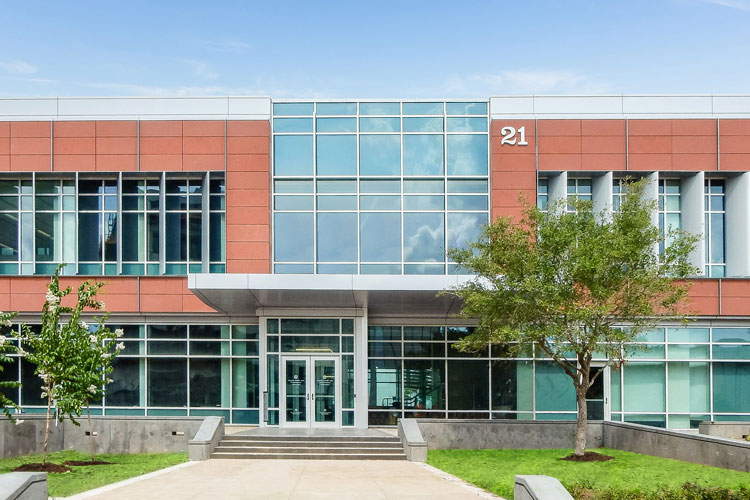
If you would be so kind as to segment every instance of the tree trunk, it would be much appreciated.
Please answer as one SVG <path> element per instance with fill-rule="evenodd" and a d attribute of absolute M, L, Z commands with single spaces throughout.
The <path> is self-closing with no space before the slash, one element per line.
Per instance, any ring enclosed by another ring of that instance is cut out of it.
<path fill-rule="evenodd" d="M 50 416 L 51 402 L 52 398 L 51 394 L 48 394 L 48 402 L 46 412 L 46 422 L 44 439 L 43 444 L 43 454 L 42 465 L 46 464 L 46 457 L 47 453 L 49 436 L 50 428 Z"/>
<path fill-rule="evenodd" d="M 586 395 L 587 391 L 586 384 L 583 386 L 576 385 L 576 394 L 578 407 L 578 411 L 576 427 L 576 434 L 575 455 L 580 456 L 584 455 L 586 447 L 586 437 L 587 415 Z"/>
<path fill-rule="evenodd" d="M 90 447 L 91 461 L 92 463 L 95 462 L 94 438 L 90 415 L 90 404 L 87 400 L 87 418 L 88 422 Z"/>

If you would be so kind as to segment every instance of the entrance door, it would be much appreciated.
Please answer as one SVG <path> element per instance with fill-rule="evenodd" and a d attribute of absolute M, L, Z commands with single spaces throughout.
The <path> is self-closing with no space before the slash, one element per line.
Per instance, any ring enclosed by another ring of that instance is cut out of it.
<path fill-rule="evenodd" d="M 598 376 L 594 383 L 588 390 L 586 395 L 587 413 L 588 420 L 610 420 L 609 390 L 610 386 L 609 376 L 610 372 L 609 366 L 591 366 L 591 377 L 598 373 Z"/>
<path fill-rule="evenodd" d="M 338 358 L 334 357 L 312 356 L 283 356 L 281 365 L 282 371 L 281 376 L 283 381 L 281 399 L 282 405 L 281 412 L 281 425 L 289 427 L 339 427 L 340 402 L 339 387 L 339 368 Z"/>

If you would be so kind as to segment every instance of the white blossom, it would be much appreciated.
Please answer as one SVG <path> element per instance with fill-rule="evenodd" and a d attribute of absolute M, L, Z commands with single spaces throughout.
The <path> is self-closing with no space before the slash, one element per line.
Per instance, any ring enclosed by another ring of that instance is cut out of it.
<path fill-rule="evenodd" d="M 116 337 L 119 338 L 123 336 L 124 334 L 124 332 L 122 328 L 117 328 L 119 329 L 116 329 L 114 333 L 115 333 Z"/>
<path fill-rule="evenodd" d="M 21 419 L 16 419 L 14 422 L 15 425 L 19 425 L 23 423 L 25 421 Z"/>
<path fill-rule="evenodd" d="M 105 304 L 104 301 L 100 301 L 98 304 L 100 309 L 104 309 L 105 308 Z"/>
<path fill-rule="evenodd" d="M 111 353 L 103 353 L 102 356 L 103 359 L 107 359 L 111 357 Z"/>
<path fill-rule="evenodd" d="M 27 353 L 23 348 L 19 348 L 17 351 L 18 354 L 22 356 L 26 355 Z"/>
<path fill-rule="evenodd" d="M 118 351 L 121 350 L 125 349 L 125 346 L 123 342 L 120 342 L 116 344 L 116 348 Z"/>
<path fill-rule="evenodd" d="M 2 325 L 7 327 L 11 327 L 12 325 L 12 321 L 11 323 L 10 319 L 5 319 L 2 321 Z"/>
<path fill-rule="evenodd" d="M 0 345 L 6 344 L 5 343 L 7 339 L 4 335 L 0 335 Z"/>
<path fill-rule="evenodd" d="M 97 387 L 93 384 L 89 386 L 88 391 L 92 393 L 93 394 L 95 394 L 97 390 Z"/>
<path fill-rule="evenodd" d="M 89 325 L 84 321 L 81 321 L 80 324 L 81 328 L 86 329 L 88 329 Z"/>
<path fill-rule="evenodd" d="M 46 295 L 46 302 L 51 305 L 56 305 L 58 304 L 60 300 L 58 296 L 53 293 L 52 291 L 48 291 Z"/>
<path fill-rule="evenodd" d="M 91 343 L 96 343 L 97 341 L 97 337 L 93 334 L 89 336 L 89 339 Z"/>

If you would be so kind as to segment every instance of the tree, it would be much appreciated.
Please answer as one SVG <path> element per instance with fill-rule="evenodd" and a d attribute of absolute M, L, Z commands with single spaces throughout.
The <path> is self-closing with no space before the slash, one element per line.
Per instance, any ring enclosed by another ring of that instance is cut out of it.
<path fill-rule="evenodd" d="M 18 351 L 17 347 L 9 340 L 6 335 L 0 334 L 0 373 L 4 370 L 4 364 L 10 363 L 13 360 L 7 355 Z M 0 403 L 3 412 L 9 420 L 13 420 L 12 418 L 11 409 L 20 409 L 16 404 L 2 392 L 0 392 Z M 0 312 L 0 327 L 11 328 L 12 324 L 11 320 L 16 316 L 17 312 Z M 11 389 L 19 387 L 20 383 L 14 380 L 0 381 L 0 388 L 5 389 Z"/>
<path fill-rule="evenodd" d="M 116 357 L 124 348 L 124 344 L 116 341 L 123 335 L 123 329 L 117 329 L 113 332 L 104 325 L 108 317 L 108 313 L 96 318 L 96 324 L 88 324 L 81 321 L 77 330 L 76 340 L 80 359 L 76 364 L 80 369 L 69 390 L 74 393 L 68 400 L 74 402 L 78 406 L 70 408 L 71 414 L 80 415 L 81 406 L 85 406 L 87 415 L 91 461 L 95 462 L 94 434 L 91 422 L 90 405 L 92 401 L 99 401 L 103 398 L 107 385 L 113 381 L 109 376 L 113 370 L 113 362 Z M 98 291 L 104 283 L 95 283 Z M 104 304 L 100 302 L 100 306 L 104 309 Z M 77 424 L 74 418 L 70 420 Z"/>
<path fill-rule="evenodd" d="M 28 353 L 22 349 L 18 351 L 30 362 L 35 365 L 35 372 L 42 380 L 42 395 L 47 401 L 45 435 L 44 433 L 42 465 L 46 463 L 52 408 L 55 409 L 56 418 L 61 422 L 66 416 L 77 425 L 74 417 L 80 415 L 83 405 L 97 392 L 93 392 L 85 398 L 80 388 L 85 384 L 91 385 L 91 371 L 86 364 L 93 359 L 85 345 L 90 343 L 88 325 L 80 319 L 85 310 L 97 311 L 104 309 L 104 303 L 96 300 L 96 294 L 104 283 L 84 281 L 78 288 L 75 306 L 62 306 L 63 299 L 72 292 L 72 287 L 60 288 L 59 275 L 64 264 L 57 268 L 50 282 L 42 310 L 40 331 L 36 335 L 24 324 L 19 335 L 22 345 L 28 347 Z"/>
<path fill-rule="evenodd" d="M 601 372 L 591 373 L 594 351 L 617 370 L 623 365 L 630 343 L 663 318 L 685 319 L 683 303 L 690 285 L 684 279 L 698 271 L 687 259 L 699 238 L 677 230 L 669 230 L 666 236 L 651 222 L 656 202 L 644 199 L 645 180 L 629 181 L 620 210 L 612 214 L 594 212 L 591 201 L 570 201 L 572 210 L 566 210 L 564 202 L 553 203 L 547 213 L 527 204 L 519 225 L 510 218 L 499 218 L 484 229 L 481 238 L 464 249 L 451 249 L 449 255 L 476 278 L 448 292 L 463 300 L 460 316 L 479 320 L 476 330 L 457 345 L 460 350 L 478 350 L 493 342 L 517 348 L 530 344 L 556 362 L 573 381 L 578 406 L 575 455 L 584 456 L 587 416 L 586 393 Z M 668 240 L 664 253 L 658 254 L 659 242 Z"/>

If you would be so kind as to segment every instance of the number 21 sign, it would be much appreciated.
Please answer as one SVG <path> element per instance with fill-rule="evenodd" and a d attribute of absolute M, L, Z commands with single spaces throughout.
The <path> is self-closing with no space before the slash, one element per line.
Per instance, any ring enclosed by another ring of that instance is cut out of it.
<path fill-rule="evenodd" d="M 517 129 L 511 126 L 506 126 L 501 129 L 501 134 L 502 138 L 500 144 L 503 145 L 507 144 L 510 145 L 527 146 L 528 142 L 526 141 L 525 132 L 525 127 L 520 127 Z"/>

